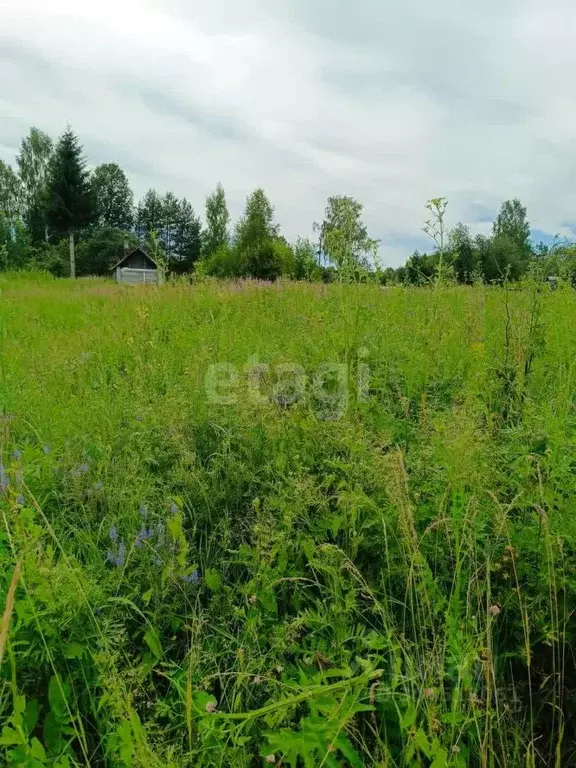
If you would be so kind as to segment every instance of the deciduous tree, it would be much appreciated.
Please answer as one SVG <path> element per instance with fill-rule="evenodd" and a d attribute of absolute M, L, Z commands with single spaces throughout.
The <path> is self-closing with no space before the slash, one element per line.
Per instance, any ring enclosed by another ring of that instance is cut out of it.
<path fill-rule="evenodd" d="M 164 208 L 162 196 L 155 189 L 149 189 L 144 196 L 138 205 L 136 216 L 136 227 L 138 236 L 143 240 L 148 239 L 153 231 L 157 232 L 162 228 L 164 220 Z"/>
<path fill-rule="evenodd" d="M 515 198 L 512 200 L 508 200 L 503 203 L 496 219 L 493 225 L 493 233 L 495 237 L 504 237 L 516 244 L 520 251 L 528 255 L 531 249 L 530 242 L 530 227 L 527 217 L 527 211 L 525 206 L 523 206 L 519 199 Z"/>
<path fill-rule="evenodd" d="M 245 213 L 236 226 L 236 245 L 240 253 L 248 255 L 250 251 L 262 246 L 278 236 L 278 227 L 274 222 L 274 209 L 263 189 L 259 188 L 247 197 Z"/>
<path fill-rule="evenodd" d="M 32 127 L 27 137 L 22 140 L 20 151 L 16 159 L 20 179 L 22 186 L 22 199 L 24 220 L 34 239 L 48 241 L 46 186 L 49 174 L 50 164 L 55 149 L 51 137 L 36 127 Z"/>
<path fill-rule="evenodd" d="M 8 221 L 15 221 L 20 215 L 22 211 L 22 185 L 17 175 L 14 171 L 11 166 L 0 160 L 0 216 L 4 216 Z"/>
<path fill-rule="evenodd" d="M 343 278 L 347 272 L 351 274 L 360 268 L 370 267 L 379 241 L 369 237 L 366 226 L 362 220 L 363 205 L 352 197 L 348 196 L 334 196 L 328 198 L 324 221 L 320 229 L 321 233 L 321 250 L 338 269 Z"/>
<path fill-rule="evenodd" d="M 134 201 L 129 182 L 123 170 L 115 163 L 106 163 L 98 166 L 94 171 L 91 178 L 91 186 L 94 205 L 94 217 L 97 224 L 101 227 L 112 227 L 127 230 L 132 226 L 134 217 L 133 212 Z"/>
<path fill-rule="evenodd" d="M 214 192 L 209 195 L 206 200 L 206 228 L 203 239 L 203 256 L 208 257 L 228 244 L 229 238 L 229 233 L 228 229 L 230 220 L 230 216 L 228 211 L 224 189 L 219 182 Z"/>

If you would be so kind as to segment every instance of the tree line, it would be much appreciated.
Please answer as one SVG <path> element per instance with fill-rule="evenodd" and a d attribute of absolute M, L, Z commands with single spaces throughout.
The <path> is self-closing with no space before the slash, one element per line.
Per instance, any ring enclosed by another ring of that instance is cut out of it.
<path fill-rule="evenodd" d="M 272 204 L 261 188 L 248 195 L 243 215 L 233 226 L 221 183 L 206 199 L 203 223 L 187 199 L 150 189 L 137 203 L 125 173 L 117 163 L 103 163 L 90 171 L 80 141 L 69 126 L 56 142 L 35 126 L 22 141 L 14 168 L 0 160 L 0 269 L 45 268 L 57 275 L 106 275 L 127 249 L 142 243 L 169 274 L 197 273 L 225 278 L 248 277 L 273 280 L 280 276 L 306 280 L 375 279 L 385 283 L 422 284 L 447 280 L 465 283 L 519 279 L 536 260 L 555 274 L 576 273 L 576 249 L 568 243 L 555 243 L 553 247 L 532 245 L 526 210 L 518 200 L 505 201 L 494 223 L 491 237 L 475 236 L 461 223 L 450 229 L 446 226 L 447 201 L 441 197 L 428 202 L 424 231 L 431 237 L 431 253 L 415 252 L 400 269 L 382 268 L 378 257 L 378 241 L 370 236 L 362 219 L 363 205 L 348 195 L 329 196 L 322 222 L 314 225 L 315 239 L 299 238 L 291 244 L 282 234 Z"/>
<path fill-rule="evenodd" d="M 429 215 L 423 229 L 430 237 L 434 247 L 429 253 L 414 252 L 403 266 L 395 270 L 386 270 L 386 280 L 403 284 L 423 285 L 443 281 L 471 284 L 476 282 L 497 283 L 520 280 L 529 270 L 537 270 L 542 277 L 555 277 L 576 283 L 576 246 L 565 239 L 556 238 L 551 244 L 533 244 L 526 209 L 518 199 L 508 200 L 503 203 L 492 225 L 491 235 L 471 235 L 470 228 L 459 222 L 452 229 L 446 226 L 447 202 L 443 197 L 429 201 L 426 207 Z"/>

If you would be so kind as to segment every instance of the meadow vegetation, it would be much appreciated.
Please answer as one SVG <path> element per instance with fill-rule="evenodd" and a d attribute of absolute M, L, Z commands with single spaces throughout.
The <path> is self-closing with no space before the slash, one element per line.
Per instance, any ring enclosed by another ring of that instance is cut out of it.
<path fill-rule="evenodd" d="M 576 293 L 527 279 L 513 290 L 479 285 L 421 289 L 372 285 L 239 281 L 128 288 L 99 279 L 65 280 L 23 274 L 0 276 L 0 611 L 6 606 L 0 634 L 0 763 L 7 766 L 144 768 L 276 765 L 311 768 L 347 766 L 498 767 L 573 765 L 576 760 L 574 623 L 575 572 Z"/>

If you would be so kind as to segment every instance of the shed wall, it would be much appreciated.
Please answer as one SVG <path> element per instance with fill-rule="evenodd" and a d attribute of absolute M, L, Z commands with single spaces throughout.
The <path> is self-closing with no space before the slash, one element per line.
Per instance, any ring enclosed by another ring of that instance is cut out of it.
<path fill-rule="evenodd" d="M 116 271 L 117 281 L 124 284 L 140 284 L 144 283 L 149 284 L 151 283 L 158 284 L 158 270 L 146 269 L 137 269 L 125 267 L 119 268 Z"/>

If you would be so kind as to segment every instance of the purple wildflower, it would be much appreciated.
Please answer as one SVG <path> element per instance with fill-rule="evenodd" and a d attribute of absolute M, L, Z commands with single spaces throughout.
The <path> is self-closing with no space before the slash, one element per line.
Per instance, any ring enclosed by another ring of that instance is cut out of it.
<path fill-rule="evenodd" d="M 172 501 L 170 504 L 169 509 L 169 510 L 172 515 L 176 515 L 177 514 L 179 510 L 177 505 Z"/>
<path fill-rule="evenodd" d="M 50 446 L 46 444 L 45 446 L 44 444 L 43 450 L 46 455 L 50 454 L 51 450 Z"/>
<path fill-rule="evenodd" d="M 140 514 L 143 519 L 146 519 L 148 514 L 148 508 L 146 504 L 141 504 L 140 509 Z"/>
<path fill-rule="evenodd" d="M 102 490 L 103 489 L 103 485 L 102 481 L 98 481 L 95 485 L 94 489 L 98 492 Z"/>
<path fill-rule="evenodd" d="M 17 461 L 19 461 L 22 457 L 22 451 L 18 449 L 16 449 L 13 453 L 13 458 Z"/>
<path fill-rule="evenodd" d="M 109 535 L 110 539 L 112 542 L 116 542 L 118 538 L 118 535 L 117 530 L 115 525 L 113 524 L 110 529 Z"/>
<path fill-rule="evenodd" d="M 137 535 L 135 541 L 135 547 L 140 548 L 143 542 L 153 538 L 154 534 L 154 529 L 148 529 L 143 525 L 140 531 Z"/>
<path fill-rule="evenodd" d="M 0 463 L 0 490 L 6 491 L 10 483 L 10 479 L 2 463 Z"/>
<path fill-rule="evenodd" d="M 118 550 L 116 561 L 116 566 L 123 567 L 125 563 L 126 551 L 126 546 L 124 541 L 121 541 Z"/>
<path fill-rule="evenodd" d="M 163 565 L 163 563 L 160 557 L 156 556 L 153 559 L 153 564 L 159 567 Z"/>
<path fill-rule="evenodd" d="M 22 494 L 19 494 L 16 499 L 16 503 L 21 506 L 23 506 L 25 502 L 24 497 Z"/>
<path fill-rule="evenodd" d="M 181 578 L 182 581 L 189 584 L 197 584 L 200 579 L 199 574 L 196 568 L 193 572 L 187 575 L 182 575 Z"/>
<path fill-rule="evenodd" d="M 124 541 L 122 540 L 119 545 L 117 549 L 116 553 L 112 550 L 108 550 L 107 557 L 107 561 L 118 567 L 123 567 L 125 563 L 126 555 L 126 546 Z"/>

